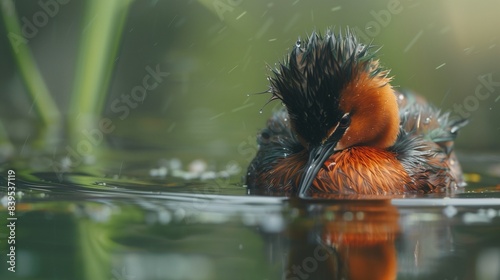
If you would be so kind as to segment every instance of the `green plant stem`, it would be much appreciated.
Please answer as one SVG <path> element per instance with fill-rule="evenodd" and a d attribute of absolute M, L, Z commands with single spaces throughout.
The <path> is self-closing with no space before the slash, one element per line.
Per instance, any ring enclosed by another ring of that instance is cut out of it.
<path fill-rule="evenodd" d="M 13 0 L 3 0 L 0 7 L 4 21 L 7 33 L 13 52 L 13 56 L 17 64 L 21 76 L 34 103 L 34 105 L 43 125 L 47 127 L 60 123 L 61 115 L 38 68 L 35 60 L 27 44 L 28 42 L 23 36 L 16 12 Z"/>
<path fill-rule="evenodd" d="M 86 10 L 84 16 L 78 54 L 76 74 L 69 111 L 69 123 L 72 139 L 77 141 L 75 133 L 78 133 L 85 129 L 96 127 L 99 123 L 95 120 L 102 112 L 102 107 L 106 98 L 122 33 L 128 11 L 130 0 L 88 0 Z"/>

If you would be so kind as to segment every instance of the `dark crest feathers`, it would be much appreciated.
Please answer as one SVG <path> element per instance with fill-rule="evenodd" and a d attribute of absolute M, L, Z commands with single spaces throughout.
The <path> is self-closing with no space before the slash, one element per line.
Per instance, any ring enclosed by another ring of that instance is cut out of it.
<path fill-rule="evenodd" d="M 269 77 L 272 96 L 271 100 L 280 99 L 287 108 L 292 124 L 297 134 L 310 143 L 317 144 L 324 140 L 330 128 L 338 122 L 344 113 L 339 110 L 340 93 L 353 78 L 354 71 L 366 71 L 372 77 L 384 71 L 379 67 L 372 67 L 372 62 L 376 51 L 372 51 L 373 46 L 361 44 L 352 32 L 348 28 L 343 36 L 341 31 L 336 35 L 328 29 L 324 36 L 314 32 L 303 43 L 299 39 L 285 60 L 272 70 L 273 75 Z"/>

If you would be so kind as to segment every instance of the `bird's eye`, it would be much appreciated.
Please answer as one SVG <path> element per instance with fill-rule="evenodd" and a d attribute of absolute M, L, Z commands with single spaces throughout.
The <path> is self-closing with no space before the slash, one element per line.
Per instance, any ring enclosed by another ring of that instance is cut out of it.
<path fill-rule="evenodd" d="M 344 114 L 339 122 L 339 127 L 343 128 L 347 128 L 350 124 L 351 120 L 350 115 L 351 114 L 348 113 Z"/>

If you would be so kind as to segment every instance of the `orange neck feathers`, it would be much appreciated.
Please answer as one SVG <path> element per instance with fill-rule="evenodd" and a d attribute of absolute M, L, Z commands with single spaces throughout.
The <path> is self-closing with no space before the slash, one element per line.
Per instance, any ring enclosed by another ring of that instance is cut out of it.
<path fill-rule="evenodd" d="M 395 143 L 399 129 L 399 116 L 397 100 L 393 90 L 389 83 L 391 79 L 387 77 L 386 71 L 372 78 L 370 73 L 363 71 L 358 71 L 353 79 L 342 91 L 339 106 L 342 111 L 351 113 L 351 124 L 342 138 L 337 145 L 336 150 L 340 150 L 354 146 L 368 146 L 383 149 L 387 148 Z M 372 67 L 378 67 L 378 61 L 372 61 Z"/>

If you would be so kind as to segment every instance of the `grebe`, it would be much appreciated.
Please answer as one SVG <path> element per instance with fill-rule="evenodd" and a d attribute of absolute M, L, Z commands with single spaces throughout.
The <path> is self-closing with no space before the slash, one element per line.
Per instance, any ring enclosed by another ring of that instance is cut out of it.
<path fill-rule="evenodd" d="M 270 86 L 268 91 L 272 96 L 270 100 L 278 99 L 284 104 L 284 108 L 275 113 L 258 136 L 259 149 L 248 170 L 246 183 L 250 191 L 272 194 L 280 193 L 302 196 L 321 193 L 336 194 L 364 194 L 368 195 L 401 194 L 416 192 L 439 192 L 465 185 L 461 169 L 453 150 L 453 142 L 459 129 L 467 123 L 465 119 L 451 120 L 448 113 L 442 113 L 419 96 L 406 92 L 396 92 L 390 83 L 389 71 L 383 68 L 375 57 L 376 51 L 372 45 L 364 45 L 347 29 L 344 35 L 327 31 L 324 36 L 315 32 L 302 43 L 299 39 L 286 59 L 275 68 L 269 78 Z"/>

